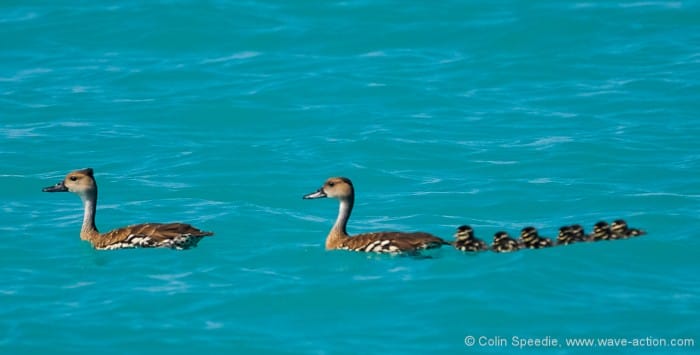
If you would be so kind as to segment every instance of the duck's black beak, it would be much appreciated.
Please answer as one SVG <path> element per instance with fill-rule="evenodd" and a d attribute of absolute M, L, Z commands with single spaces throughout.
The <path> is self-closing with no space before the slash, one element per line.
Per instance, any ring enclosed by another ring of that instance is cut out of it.
<path fill-rule="evenodd" d="M 41 190 L 44 192 L 67 192 L 68 190 L 63 181 L 60 182 L 52 186 L 46 187 Z"/>
<path fill-rule="evenodd" d="M 323 198 L 327 197 L 326 193 L 323 191 L 323 187 L 322 187 L 318 189 L 318 190 L 314 192 L 303 196 L 303 199 L 312 199 Z"/>

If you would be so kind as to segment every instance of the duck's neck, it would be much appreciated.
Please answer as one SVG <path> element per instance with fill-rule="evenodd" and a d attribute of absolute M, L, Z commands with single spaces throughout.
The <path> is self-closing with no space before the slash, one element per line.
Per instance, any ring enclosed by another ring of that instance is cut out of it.
<path fill-rule="evenodd" d="M 97 199 L 97 192 L 96 190 L 93 192 L 88 192 L 80 196 L 83 202 L 84 210 L 84 217 L 83 221 L 80 235 L 81 239 L 91 241 L 100 235 L 95 225 L 95 218 Z"/>
<path fill-rule="evenodd" d="M 347 223 L 351 214 L 354 203 L 354 196 L 349 196 L 349 197 L 341 199 L 340 198 L 339 211 L 336 221 L 329 234 L 326 241 L 326 249 L 335 249 L 339 247 L 344 239 L 349 237 L 346 229 Z"/>

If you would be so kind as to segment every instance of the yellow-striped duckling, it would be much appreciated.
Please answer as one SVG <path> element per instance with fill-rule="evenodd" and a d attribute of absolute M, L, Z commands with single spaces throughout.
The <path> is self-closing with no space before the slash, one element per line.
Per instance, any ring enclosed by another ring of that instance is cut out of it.
<path fill-rule="evenodd" d="M 574 240 L 578 242 L 582 242 L 586 240 L 586 237 L 584 229 L 580 224 L 575 224 L 571 226 L 571 233 L 573 236 Z"/>
<path fill-rule="evenodd" d="M 520 249 L 520 243 L 515 239 L 511 237 L 506 231 L 500 231 L 495 233 L 491 247 L 492 251 L 501 253 L 504 252 L 511 252 L 516 251 Z"/>
<path fill-rule="evenodd" d="M 572 227 L 570 226 L 563 226 L 561 227 L 560 227 L 556 242 L 556 245 L 567 245 L 575 242 L 572 232 Z"/>
<path fill-rule="evenodd" d="M 467 252 L 476 252 L 488 250 L 488 245 L 484 241 L 479 239 L 474 236 L 474 232 L 471 226 L 463 225 L 458 227 L 455 235 L 455 240 L 453 244 L 456 249 Z"/>
<path fill-rule="evenodd" d="M 578 224 L 576 224 L 569 226 L 563 226 L 559 229 L 559 233 L 557 237 L 556 245 L 566 245 L 574 243 L 579 242 L 585 241 L 585 236 L 584 231 L 582 226 Z"/>
<path fill-rule="evenodd" d="M 540 237 L 536 228 L 531 226 L 522 229 L 520 237 L 520 241 L 524 248 L 537 249 L 542 248 L 549 247 L 553 246 L 553 241 L 548 238 Z"/>
<path fill-rule="evenodd" d="M 629 228 L 626 222 L 622 219 L 618 219 L 613 221 L 610 227 L 611 232 L 615 239 L 622 239 L 639 236 L 646 234 L 646 232 L 642 230 L 634 228 Z"/>
<path fill-rule="evenodd" d="M 609 240 L 613 239 L 611 230 L 610 226 L 607 222 L 603 221 L 599 221 L 594 225 L 592 234 L 588 238 L 589 241 L 596 241 Z"/>

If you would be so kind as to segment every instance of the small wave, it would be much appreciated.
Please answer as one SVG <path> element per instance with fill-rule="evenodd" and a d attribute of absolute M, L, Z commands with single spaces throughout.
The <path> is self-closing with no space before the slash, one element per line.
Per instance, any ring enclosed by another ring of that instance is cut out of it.
<path fill-rule="evenodd" d="M 439 183 L 443 181 L 443 179 L 435 177 L 427 177 L 421 182 L 419 183 L 422 185 L 430 184 L 434 184 Z"/>
<path fill-rule="evenodd" d="M 84 93 L 89 92 L 87 91 L 92 88 L 89 87 L 83 86 L 74 86 L 71 88 L 71 92 L 74 93 Z"/>
<path fill-rule="evenodd" d="M 187 277 L 193 274 L 192 272 L 183 272 L 185 273 L 173 274 L 158 274 L 148 275 L 148 277 L 153 279 L 165 281 L 175 281 L 179 279 Z"/>
<path fill-rule="evenodd" d="M 149 98 L 147 99 L 115 99 L 111 101 L 114 103 L 134 103 L 151 102 L 155 101 L 155 99 Z"/>
<path fill-rule="evenodd" d="M 246 268 L 242 268 L 239 270 L 246 272 L 250 272 L 255 273 L 272 276 L 279 278 L 287 279 L 296 281 L 301 280 L 301 278 L 296 276 L 289 275 L 283 274 L 278 272 L 265 269 L 256 269 Z"/>
<path fill-rule="evenodd" d="M 464 191 L 418 191 L 410 193 L 411 196 L 417 196 L 438 195 L 474 195 L 479 193 L 481 191 L 478 189 L 470 189 L 472 190 Z"/>
<path fill-rule="evenodd" d="M 353 275 L 353 280 L 360 281 L 369 281 L 382 279 L 382 277 L 381 276 L 371 275 L 366 276 L 364 275 L 355 275 L 354 277 Z"/>
<path fill-rule="evenodd" d="M 0 82 L 19 82 L 31 77 L 38 75 L 43 74 L 49 73 L 53 71 L 52 69 L 44 68 L 35 68 L 33 69 L 23 70 L 17 73 L 11 77 L 0 77 Z"/>
<path fill-rule="evenodd" d="M 253 58 L 261 55 L 263 53 L 252 51 L 246 51 L 242 52 L 236 53 L 229 56 L 214 58 L 202 60 L 200 64 L 206 64 L 219 63 L 238 60 L 245 59 Z"/>
<path fill-rule="evenodd" d="M 385 57 L 388 55 L 384 52 L 382 51 L 371 51 L 373 52 L 368 52 L 361 55 L 359 56 L 362 57 Z"/>
<path fill-rule="evenodd" d="M 46 135 L 36 132 L 36 127 L 31 128 L 0 128 L 0 136 L 10 139 L 22 138 L 31 137 L 42 137 Z"/>
<path fill-rule="evenodd" d="M 678 193 L 662 192 L 648 192 L 646 193 L 640 193 L 632 194 L 629 196 L 640 197 L 655 197 L 657 196 L 672 197 L 697 198 L 700 198 L 700 195 L 692 194 L 682 194 Z"/>
<path fill-rule="evenodd" d="M 524 144 L 523 146 L 544 147 L 548 147 L 554 145 L 554 144 L 571 142 L 574 140 L 570 137 L 566 136 L 553 136 L 549 137 L 546 137 L 538 139 L 531 143 Z"/>
<path fill-rule="evenodd" d="M 631 8 L 654 7 L 660 7 L 664 8 L 673 9 L 682 8 L 683 6 L 682 2 L 672 2 L 650 1 L 642 1 L 638 2 L 621 3 L 616 5 L 612 3 L 599 3 L 587 2 L 577 3 L 573 5 L 573 8 L 580 9 L 585 9 L 592 8 L 590 9 L 605 8 L 612 8 L 616 6 L 620 8 Z"/>
<path fill-rule="evenodd" d="M 548 114 L 553 117 L 570 118 L 576 117 L 579 115 L 575 113 L 561 112 L 552 112 Z"/>
<path fill-rule="evenodd" d="M 599 90 L 597 91 L 593 91 L 580 93 L 575 96 L 584 97 L 590 97 L 604 95 L 618 94 L 622 94 L 625 92 L 618 90 Z"/>
<path fill-rule="evenodd" d="M 206 321 L 205 324 L 205 329 L 208 330 L 220 329 L 224 327 L 224 324 L 220 322 Z"/>
<path fill-rule="evenodd" d="M 28 12 L 30 13 L 26 13 L 19 15 L 15 16 L 11 15 L 3 18 L 0 18 L 0 24 L 16 22 L 20 22 L 29 21 L 34 19 L 38 17 L 38 14 L 34 12 Z"/>
<path fill-rule="evenodd" d="M 57 126 L 62 127 L 88 127 L 92 126 L 92 124 L 88 122 L 78 122 L 70 121 L 66 121 L 64 122 L 60 122 L 56 123 Z"/>
<path fill-rule="evenodd" d="M 518 164 L 518 162 L 516 161 L 503 161 L 485 160 L 478 160 L 473 162 L 478 163 L 483 163 L 495 165 L 509 165 Z"/>
<path fill-rule="evenodd" d="M 410 269 L 406 267 L 395 267 L 390 269 L 389 268 L 388 272 L 393 273 L 402 272 L 406 272 L 410 271 Z"/>
<path fill-rule="evenodd" d="M 62 288 L 65 289 L 73 289 L 80 288 L 93 285 L 94 284 L 96 284 L 93 282 L 79 282 L 72 284 L 63 286 Z"/>
<path fill-rule="evenodd" d="M 629 8 L 648 7 L 652 7 L 675 8 L 682 8 L 682 2 L 663 2 L 647 1 L 645 2 L 641 2 L 623 3 L 619 5 L 622 8 Z"/>

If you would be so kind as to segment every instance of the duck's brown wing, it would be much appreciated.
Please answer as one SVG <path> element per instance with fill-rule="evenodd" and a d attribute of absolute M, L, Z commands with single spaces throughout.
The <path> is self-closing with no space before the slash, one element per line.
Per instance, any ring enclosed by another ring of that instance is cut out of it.
<path fill-rule="evenodd" d="M 378 232 L 374 233 L 370 233 L 353 236 L 344 241 L 341 248 L 357 251 L 392 253 L 411 252 L 426 249 L 436 248 L 449 243 L 442 239 L 427 233 L 419 232 L 412 233 L 396 232 Z"/>
<path fill-rule="evenodd" d="M 128 248 L 151 247 L 167 247 L 177 249 L 186 249 L 195 246 L 202 237 L 214 235 L 212 232 L 202 231 L 192 225 L 183 223 L 146 223 L 119 228 L 103 234 L 94 242 L 94 246 L 98 249 L 111 249 Z"/>

